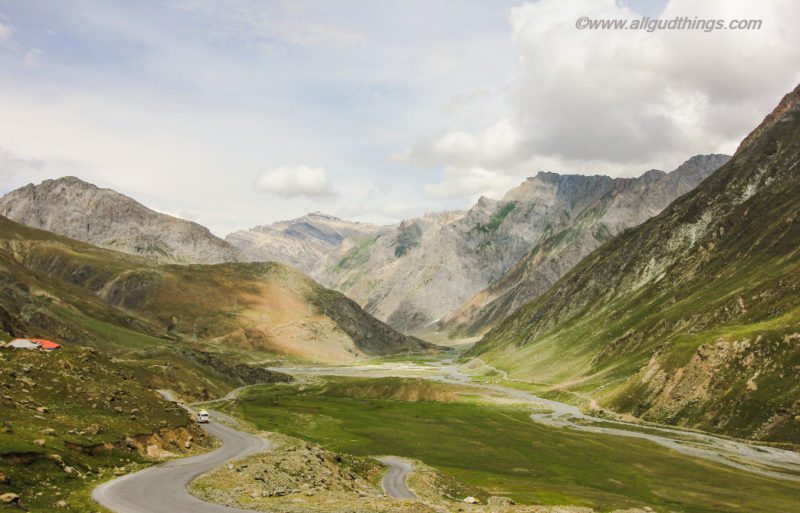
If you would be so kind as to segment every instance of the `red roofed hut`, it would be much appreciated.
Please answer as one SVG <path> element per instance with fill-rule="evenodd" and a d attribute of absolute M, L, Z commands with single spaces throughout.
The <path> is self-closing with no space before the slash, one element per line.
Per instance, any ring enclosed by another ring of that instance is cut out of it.
<path fill-rule="evenodd" d="M 61 345 L 57 343 L 47 340 L 43 339 L 39 339 L 33 338 L 35 339 L 29 339 L 40 344 L 41 349 L 49 351 L 60 349 Z"/>

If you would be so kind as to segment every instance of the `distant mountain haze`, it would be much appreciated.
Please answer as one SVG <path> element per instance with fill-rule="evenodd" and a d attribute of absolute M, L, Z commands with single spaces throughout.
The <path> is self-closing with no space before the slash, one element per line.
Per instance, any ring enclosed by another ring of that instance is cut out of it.
<path fill-rule="evenodd" d="M 349 238 L 358 238 L 380 234 L 389 228 L 364 223 L 352 222 L 316 212 L 295 219 L 259 226 L 246 230 L 240 230 L 228 235 L 225 240 L 240 250 L 250 259 L 256 261 L 275 261 L 294 266 L 308 274 L 314 274 L 319 265 L 319 261 L 340 248 L 344 241 Z"/>

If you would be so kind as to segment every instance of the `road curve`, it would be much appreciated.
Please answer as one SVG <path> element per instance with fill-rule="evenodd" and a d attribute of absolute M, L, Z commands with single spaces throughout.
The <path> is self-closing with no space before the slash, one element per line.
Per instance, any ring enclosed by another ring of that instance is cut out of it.
<path fill-rule="evenodd" d="M 204 502 L 187 492 L 187 485 L 200 475 L 219 467 L 232 460 L 239 459 L 258 452 L 269 450 L 270 444 L 263 438 L 238 431 L 219 423 L 210 423 L 202 426 L 208 433 L 221 441 L 221 447 L 209 453 L 164 463 L 105 483 L 94 489 L 92 496 L 95 501 L 116 513 L 170 513 L 181 512 L 204 513 L 252 513 L 252 511 L 218 505 Z"/>
<path fill-rule="evenodd" d="M 417 497 L 407 486 L 406 481 L 412 469 L 411 464 L 404 460 L 393 456 L 376 457 L 375 459 L 390 468 L 382 479 L 381 484 L 384 491 L 391 497 L 398 499 L 416 499 Z"/>

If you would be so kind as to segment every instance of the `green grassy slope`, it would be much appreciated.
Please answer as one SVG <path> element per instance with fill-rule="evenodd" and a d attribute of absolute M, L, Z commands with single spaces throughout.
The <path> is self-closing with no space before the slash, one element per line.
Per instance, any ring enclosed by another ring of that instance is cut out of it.
<path fill-rule="evenodd" d="M 682 197 L 655 218 L 620 235 L 590 255 L 539 299 L 529 304 L 486 335 L 471 353 L 523 379 L 545 382 L 596 396 L 606 405 L 653 420 L 695 426 L 739 436 L 796 443 L 800 442 L 800 221 L 800 87 L 784 99 L 772 123 L 759 127 L 757 137 L 695 190 Z"/>
<path fill-rule="evenodd" d="M 458 387 L 417 382 L 419 390 L 413 393 L 414 380 L 384 379 L 341 379 L 312 386 L 285 385 L 249 388 L 239 401 L 238 413 L 262 429 L 282 432 L 321 444 L 335 450 L 360 455 L 389 454 L 415 458 L 485 492 L 480 497 L 502 494 L 528 504 L 563 504 L 589 506 L 601 510 L 650 506 L 656 510 L 688 513 L 793 511 L 800 507 L 800 484 L 771 480 L 709 462 L 687 458 L 646 441 L 584 433 L 538 425 L 529 419 L 530 409 L 511 406 L 489 405 L 458 397 Z"/>
<path fill-rule="evenodd" d="M 120 361 L 135 362 L 147 375 L 147 382 L 150 386 L 172 388 L 190 397 L 203 398 L 219 395 L 240 384 L 275 379 L 277 375 L 258 369 L 242 369 L 234 354 L 220 351 L 205 343 L 188 343 L 180 333 L 170 331 L 144 312 L 112 306 L 104 296 L 103 289 L 119 275 L 128 275 L 145 261 L 138 258 L 100 249 L 17 224 L 0 217 L 0 337 L 40 337 L 58 340 L 67 346 L 86 346 L 98 349 Z"/>
<path fill-rule="evenodd" d="M 285 378 L 281 375 L 245 364 L 205 343 L 190 343 L 161 326 L 156 319 L 108 303 L 102 295 L 103 286 L 116 276 L 141 266 L 142 260 L 88 246 L 0 218 L 0 342 L 23 336 L 51 338 L 63 343 L 63 349 L 52 353 L 0 350 L 0 493 L 16 493 L 31 511 L 48 512 L 56 509 L 79 512 L 96 510 L 88 494 L 98 480 L 110 477 L 117 467 L 129 471 L 154 461 L 146 446 L 160 447 L 176 454 L 187 452 L 186 443 L 192 437 L 191 448 L 204 439 L 203 433 L 192 425 L 183 411 L 160 398 L 153 389 L 168 388 L 195 399 L 221 395 L 237 385 Z"/>
<path fill-rule="evenodd" d="M 89 489 L 100 480 L 110 477 L 116 468 L 123 467 L 128 471 L 152 460 L 154 447 L 178 455 L 209 444 L 205 434 L 192 423 L 182 409 L 165 401 L 145 384 L 150 378 L 147 368 L 112 361 L 94 349 L 71 347 L 67 350 L 46 352 L 0 350 L 0 475 L 0 494 L 11 492 L 19 495 L 23 504 L 36 512 L 54 511 L 57 501 L 66 501 L 65 511 L 83 512 L 96 509 L 89 499 Z"/>
<path fill-rule="evenodd" d="M 309 331 L 319 335 L 319 345 L 352 344 L 352 350 L 368 356 L 430 349 L 429 344 L 400 334 L 362 311 L 360 307 L 339 293 L 327 290 L 300 273 L 280 264 L 268 263 L 201 265 L 156 265 L 139 258 L 97 248 L 17 224 L 0 217 L 0 283 L 7 287 L 6 301 L 0 300 L 0 320 L 7 318 L 7 331 L 20 335 L 38 335 L 68 339 L 112 339 L 103 341 L 108 347 L 118 343 L 151 348 L 152 338 L 174 341 L 200 341 L 220 351 L 257 360 L 287 354 L 299 358 L 315 356 L 291 349 L 293 340 L 300 342 L 310 337 Z M 107 337 L 108 332 L 122 329 L 133 333 L 120 337 Z M 72 336 L 82 331 L 101 332 L 97 337 Z M 23 318 L 34 333 L 13 324 Z M 30 304 L 35 316 L 25 315 L 25 304 Z M 142 335 L 151 337 L 150 341 L 140 339 Z"/>

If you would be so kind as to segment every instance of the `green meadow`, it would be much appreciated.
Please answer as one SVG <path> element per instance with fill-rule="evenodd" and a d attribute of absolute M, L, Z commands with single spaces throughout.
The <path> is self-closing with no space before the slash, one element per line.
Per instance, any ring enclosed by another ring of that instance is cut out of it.
<path fill-rule="evenodd" d="M 505 494 L 520 503 L 585 505 L 605 512 L 617 508 L 650 506 L 659 511 L 704 513 L 717 512 L 777 512 L 800 511 L 800 483 L 765 478 L 711 462 L 688 458 L 646 441 L 572 431 L 538 425 L 529 419 L 529 410 L 519 406 L 487 404 L 449 394 L 441 401 L 417 401 L 377 399 L 370 389 L 390 390 L 394 386 L 408 388 L 409 381 L 397 378 L 368 379 L 333 378 L 310 385 L 278 385 L 254 387 L 245 391 L 236 407 L 237 413 L 261 429 L 276 431 L 319 443 L 334 450 L 362 456 L 389 454 L 418 459 L 484 491 L 484 496 Z"/>

